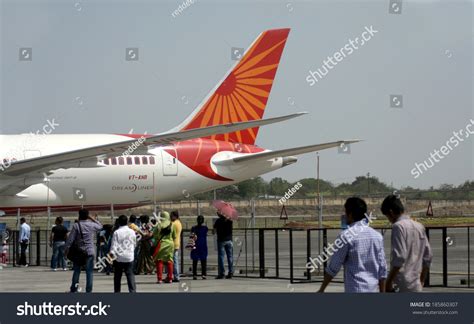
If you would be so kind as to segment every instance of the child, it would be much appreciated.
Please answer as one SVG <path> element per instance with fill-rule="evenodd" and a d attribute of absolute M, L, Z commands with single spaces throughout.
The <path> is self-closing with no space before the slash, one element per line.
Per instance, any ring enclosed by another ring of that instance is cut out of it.
<path fill-rule="evenodd" d="M 8 261 L 8 244 L 7 240 L 3 240 L 2 248 L 1 252 L 0 263 L 1 264 L 5 266 L 7 266 L 6 265 Z"/>

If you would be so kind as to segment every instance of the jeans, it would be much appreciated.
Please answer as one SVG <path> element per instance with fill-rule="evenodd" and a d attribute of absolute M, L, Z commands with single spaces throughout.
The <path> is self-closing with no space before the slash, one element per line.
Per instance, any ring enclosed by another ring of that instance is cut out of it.
<path fill-rule="evenodd" d="M 179 250 L 175 249 L 174 251 L 173 258 L 173 277 L 175 280 L 179 280 L 180 279 L 179 272 L 180 268 L 179 270 L 180 263 L 179 265 Z"/>
<path fill-rule="evenodd" d="M 109 247 L 107 244 L 102 244 L 99 249 L 99 254 L 101 259 L 107 258 L 110 248 Z M 111 262 L 107 261 L 105 261 L 105 266 L 103 270 L 104 271 L 108 274 L 112 271 L 112 267 Z"/>
<path fill-rule="evenodd" d="M 133 269 L 134 262 L 120 262 L 114 261 L 114 293 L 121 293 L 121 283 L 122 273 L 125 272 L 128 288 L 130 293 L 136 292 L 135 276 Z"/>
<path fill-rule="evenodd" d="M 66 260 L 64 255 L 65 245 L 65 241 L 55 241 L 57 242 L 53 242 L 53 252 L 51 262 L 51 268 L 55 269 L 59 267 L 60 268 L 65 269 L 66 267 Z"/>
<path fill-rule="evenodd" d="M 229 270 L 229 274 L 233 274 L 233 243 L 230 239 L 229 241 L 218 242 L 218 274 L 219 276 L 223 276 L 225 272 L 224 263 L 224 252 L 227 256 L 227 258 Z"/>
<path fill-rule="evenodd" d="M 19 265 L 27 265 L 26 254 L 26 252 L 28 248 L 28 241 L 25 240 L 25 241 L 20 242 L 20 256 Z"/>
<path fill-rule="evenodd" d="M 95 259 L 94 255 L 89 255 L 86 262 L 85 266 L 86 274 L 86 292 L 92 292 L 93 285 L 93 281 L 94 259 Z M 70 292 L 76 292 L 81 289 L 78 289 L 79 279 L 81 271 L 81 266 L 75 263 L 73 265 L 73 270 L 72 283 L 70 288 Z"/>

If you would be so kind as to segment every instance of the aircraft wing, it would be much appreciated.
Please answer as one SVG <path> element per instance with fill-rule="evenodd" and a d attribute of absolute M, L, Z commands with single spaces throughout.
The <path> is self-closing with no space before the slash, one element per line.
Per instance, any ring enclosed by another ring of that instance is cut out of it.
<path fill-rule="evenodd" d="M 226 166 L 235 165 L 246 162 L 245 163 L 269 160 L 273 158 L 290 156 L 302 154 L 326 149 L 336 147 L 341 147 L 346 146 L 353 143 L 359 142 L 361 140 L 345 140 L 341 141 L 327 143 L 305 146 L 274 151 L 266 151 L 258 153 L 252 154 L 247 154 L 229 159 L 219 160 L 213 161 L 214 165 Z"/>
<path fill-rule="evenodd" d="M 12 162 L 8 167 L 4 166 L 0 169 L 0 195 L 12 195 L 21 191 L 32 184 L 41 182 L 44 178 L 44 173 L 48 174 L 57 169 L 78 168 L 97 167 L 97 162 L 105 158 L 119 156 L 128 150 L 132 144 L 138 145 L 136 138 L 129 140 L 75 150 Z M 244 122 L 240 122 L 181 131 L 164 133 L 147 137 L 135 152 L 140 152 L 139 154 L 147 154 L 147 147 L 165 146 L 175 142 L 210 136 L 217 134 L 223 134 L 280 122 L 300 116 L 307 113 L 302 112 L 278 117 Z M 24 180 L 27 176 L 30 178 L 28 182 Z"/>

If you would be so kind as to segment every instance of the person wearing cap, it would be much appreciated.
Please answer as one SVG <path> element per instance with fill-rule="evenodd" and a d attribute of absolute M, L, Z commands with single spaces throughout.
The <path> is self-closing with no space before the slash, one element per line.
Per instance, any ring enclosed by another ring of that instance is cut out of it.
<path fill-rule="evenodd" d="M 156 247 L 153 255 L 156 267 L 157 279 L 157 284 L 166 283 L 172 283 L 173 279 L 173 265 L 174 245 L 174 241 L 176 237 L 175 227 L 172 225 L 169 213 L 165 211 L 161 213 L 160 220 L 153 233 L 153 237 L 156 242 Z M 163 276 L 163 268 L 165 264 L 167 268 L 167 278 L 163 281 L 162 274 Z"/>

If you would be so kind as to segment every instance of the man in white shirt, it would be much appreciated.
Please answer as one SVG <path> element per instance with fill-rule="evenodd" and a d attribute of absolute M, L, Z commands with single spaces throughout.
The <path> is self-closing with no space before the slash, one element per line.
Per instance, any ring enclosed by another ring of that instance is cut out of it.
<path fill-rule="evenodd" d="M 405 209 L 400 199 L 394 195 L 390 195 L 384 199 L 381 208 L 382 212 L 392 224 L 391 247 L 391 269 L 386 282 L 386 292 L 394 292 L 394 283 L 400 292 L 421 292 L 431 264 L 432 258 L 432 250 L 424 227 L 422 224 L 415 221 L 405 214 Z"/>
<path fill-rule="evenodd" d="M 23 216 L 20 220 L 20 231 L 19 235 L 20 251 L 20 256 L 19 265 L 27 267 L 28 265 L 26 259 L 26 251 L 27 251 L 30 239 L 31 231 L 30 227 L 26 222 L 26 220 Z"/>
<path fill-rule="evenodd" d="M 128 220 L 125 215 L 121 215 L 118 219 L 119 228 L 113 233 L 110 252 L 114 260 L 114 292 L 119 293 L 121 292 L 121 283 L 122 273 L 125 272 L 126 277 L 129 290 L 130 293 L 136 292 L 136 287 L 133 269 L 134 257 L 134 252 L 137 242 L 135 232 L 127 226 Z"/>

